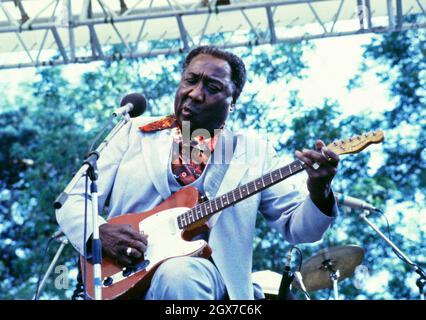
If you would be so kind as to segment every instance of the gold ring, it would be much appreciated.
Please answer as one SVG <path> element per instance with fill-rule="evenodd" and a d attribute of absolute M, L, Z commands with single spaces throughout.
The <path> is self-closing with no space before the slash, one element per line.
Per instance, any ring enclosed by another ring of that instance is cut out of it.
<path fill-rule="evenodd" d="M 334 159 L 329 156 L 325 155 L 324 151 L 323 150 L 322 148 L 321 151 L 321 152 L 324 157 L 324 159 L 325 157 L 327 161 L 330 162 Z"/>

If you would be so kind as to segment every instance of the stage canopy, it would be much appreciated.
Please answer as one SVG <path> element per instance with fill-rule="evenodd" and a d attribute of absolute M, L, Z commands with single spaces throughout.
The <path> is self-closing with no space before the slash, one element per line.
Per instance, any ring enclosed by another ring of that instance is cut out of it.
<path fill-rule="evenodd" d="M 426 18 L 426 0 L 287 0 L 277 1 L 233 0 L 43 0 L 0 0 L 0 69 L 88 62 L 98 60 L 113 60 L 184 52 L 200 44 L 213 43 L 222 47 L 234 47 L 267 44 L 368 33 L 381 33 L 390 31 L 422 28 L 426 27 L 425 20 L 415 23 L 409 21 L 408 16 L 412 14 L 419 14 Z M 112 45 L 120 45 L 120 51 L 111 54 Z"/>

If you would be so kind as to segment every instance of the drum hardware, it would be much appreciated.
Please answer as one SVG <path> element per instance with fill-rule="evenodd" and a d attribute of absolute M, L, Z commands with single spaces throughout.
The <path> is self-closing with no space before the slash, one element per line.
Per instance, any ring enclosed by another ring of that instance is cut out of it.
<path fill-rule="evenodd" d="M 361 264 L 364 256 L 364 251 L 361 247 L 354 245 L 345 245 L 321 250 L 315 255 L 308 259 L 302 266 L 300 272 L 304 280 L 303 282 L 293 281 L 292 285 L 297 288 L 303 291 L 314 291 L 327 288 L 333 288 L 334 294 L 334 299 L 339 299 L 338 288 L 338 283 L 352 275 L 356 267 Z M 305 284 L 303 289 L 300 283 Z"/>
<path fill-rule="evenodd" d="M 326 259 L 328 260 L 323 261 L 322 266 L 323 269 L 329 273 L 329 276 L 333 284 L 334 299 L 337 300 L 339 300 L 338 288 L 338 283 L 337 285 L 340 275 L 340 273 L 338 269 L 336 271 L 330 259 Z"/>

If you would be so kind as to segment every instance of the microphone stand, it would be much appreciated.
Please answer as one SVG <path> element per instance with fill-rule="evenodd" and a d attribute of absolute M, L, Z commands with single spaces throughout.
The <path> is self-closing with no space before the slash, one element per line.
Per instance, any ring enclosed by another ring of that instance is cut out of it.
<path fill-rule="evenodd" d="M 420 300 L 424 300 L 424 288 L 426 281 L 426 274 L 424 270 L 418 265 L 410 260 L 393 242 L 389 239 L 369 220 L 368 221 L 367 215 L 369 214 L 369 210 L 364 210 L 360 215 L 360 217 L 384 240 L 390 245 L 398 257 L 404 262 L 410 265 L 413 269 L 419 276 L 418 281 L 417 279 L 416 284 L 419 288 Z"/>
<path fill-rule="evenodd" d="M 78 171 L 61 194 L 57 198 L 54 203 L 55 209 L 60 209 L 66 201 L 70 193 L 80 178 L 86 175 L 90 178 L 91 182 L 90 188 L 92 208 L 92 258 L 94 281 L 94 290 L 95 300 L 102 300 L 102 294 L 101 268 L 102 256 L 102 251 L 101 242 L 99 238 L 99 231 L 98 220 L 97 218 L 99 214 L 98 209 L 98 194 L 96 181 L 98 177 L 97 166 L 97 161 L 102 151 L 109 143 L 114 136 L 130 119 L 128 112 L 125 112 L 121 120 L 113 129 L 95 151 L 91 151 L 83 163 L 82 167 Z M 114 118 L 117 114 L 113 114 Z"/>

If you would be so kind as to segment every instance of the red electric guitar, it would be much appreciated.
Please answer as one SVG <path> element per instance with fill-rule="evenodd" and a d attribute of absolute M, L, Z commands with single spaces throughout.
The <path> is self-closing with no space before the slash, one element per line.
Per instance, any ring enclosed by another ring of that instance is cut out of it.
<path fill-rule="evenodd" d="M 194 236 L 203 232 L 208 228 L 206 223 L 212 215 L 249 197 L 295 174 L 304 170 L 305 166 L 301 161 L 297 160 L 288 165 L 267 174 L 216 198 L 199 203 L 199 194 L 197 189 L 193 187 L 186 187 L 173 194 L 152 210 L 140 213 L 126 214 L 109 219 L 108 224 L 128 224 L 138 231 L 142 230 L 149 235 L 149 242 L 144 257 L 133 266 L 124 268 L 108 257 L 103 257 L 101 268 L 102 278 L 102 299 L 120 299 L 141 298 L 148 288 L 155 271 L 162 262 L 173 257 L 184 256 L 198 256 L 208 258 L 212 251 L 208 244 L 203 240 L 190 241 Z M 360 135 L 352 138 L 331 143 L 327 147 L 338 155 L 358 153 L 369 145 L 384 141 L 383 132 L 379 131 Z M 87 289 L 89 297 L 94 297 L 93 272 L 93 267 L 88 260 L 87 271 Z"/>

